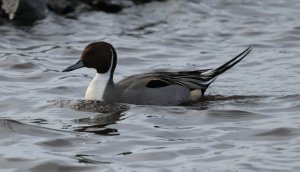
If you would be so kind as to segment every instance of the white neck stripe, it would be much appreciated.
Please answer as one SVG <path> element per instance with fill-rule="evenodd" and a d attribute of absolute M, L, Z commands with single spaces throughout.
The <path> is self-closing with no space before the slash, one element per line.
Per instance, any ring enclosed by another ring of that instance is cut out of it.
<path fill-rule="evenodd" d="M 87 100 L 97 100 L 104 101 L 103 99 L 104 93 L 106 89 L 108 83 L 111 78 L 111 73 L 113 64 L 114 56 L 112 49 L 110 49 L 112 52 L 112 58 L 110 68 L 107 72 L 102 74 L 98 73 L 96 75 L 90 83 L 86 91 L 85 98 Z"/>

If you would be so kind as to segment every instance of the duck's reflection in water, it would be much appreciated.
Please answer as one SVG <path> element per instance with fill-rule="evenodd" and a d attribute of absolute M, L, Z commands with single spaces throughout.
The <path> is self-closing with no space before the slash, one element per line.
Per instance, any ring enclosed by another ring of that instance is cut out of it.
<path fill-rule="evenodd" d="M 114 111 L 116 112 L 104 113 L 95 115 L 97 116 L 84 118 L 78 119 L 74 119 L 75 123 L 84 124 L 88 124 L 86 125 L 77 127 L 74 131 L 81 132 L 86 132 L 93 133 L 95 134 L 108 136 L 119 135 L 118 130 L 114 128 L 110 127 L 113 125 L 111 124 L 116 124 L 117 122 L 121 120 L 122 112 L 118 111 Z"/>

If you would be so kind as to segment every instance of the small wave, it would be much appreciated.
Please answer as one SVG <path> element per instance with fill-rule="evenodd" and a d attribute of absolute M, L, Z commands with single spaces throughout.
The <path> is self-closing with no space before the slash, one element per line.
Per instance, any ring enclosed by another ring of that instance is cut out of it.
<path fill-rule="evenodd" d="M 221 117 L 225 118 L 224 117 L 233 119 L 246 117 L 250 117 L 258 114 L 250 112 L 247 111 L 237 110 L 210 110 L 206 113 L 210 116 L 213 117 Z"/>
<path fill-rule="evenodd" d="M 58 136 L 63 135 L 62 131 L 56 130 L 38 126 L 28 125 L 30 124 L 25 124 L 15 120 L 7 119 L 0 119 L 0 138 L 1 138 L 5 137 L 6 138 L 10 136 L 14 137 L 16 135 L 28 135 L 38 137 L 45 137 Z"/>
<path fill-rule="evenodd" d="M 258 136 L 275 136 L 279 137 L 292 136 L 296 134 L 297 133 L 292 132 L 294 131 L 294 129 L 288 128 L 277 128 L 267 131 L 261 132 L 255 135 Z"/>
<path fill-rule="evenodd" d="M 252 95 L 248 96 L 242 95 L 224 96 L 220 95 L 208 95 L 204 97 L 199 101 L 220 101 L 237 100 L 246 100 L 255 99 L 266 98 L 266 96 L 260 95 Z"/>
<path fill-rule="evenodd" d="M 294 101 L 294 100 L 298 101 L 300 98 L 300 94 L 291 94 L 293 95 L 288 95 L 277 97 L 274 99 L 281 100 L 290 100 Z"/>
<path fill-rule="evenodd" d="M 33 63 L 28 62 L 26 63 L 22 63 L 16 64 L 11 66 L 12 69 L 18 70 L 33 69 L 39 67 L 37 65 Z"/>

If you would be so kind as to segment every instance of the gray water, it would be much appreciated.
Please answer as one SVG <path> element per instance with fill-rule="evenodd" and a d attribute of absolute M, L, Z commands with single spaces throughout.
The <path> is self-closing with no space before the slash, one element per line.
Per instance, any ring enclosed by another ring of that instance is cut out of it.
<path fill-rule="evenodd" d="M 164 3 L 152 3 L 127 9 L 119 14 L 107 14 L 100 12 L 90 12 L 81 14 L 78 20 L 73 20 L 51 15 L 31 28 L 23 28 L 6 25 L 0 27 L 0 162 L 0 171 L 44 171 L 150 171 L 205 171 L 209 172 L 254 171 L 300 171 L 300 76 L 300 1 L 296 0 L 283 1 L 241 0 L 195 0 L 187 2 L 182 0 L 171 0 Z M 114 107 L 104 113 L 97 109 L 97 102 L 82 102 L 87 85 L 96 72 L 90 69 L 83 69 L 65 73 L 60 71 L 78 60 L 84 47 L 89 43 L 102 40 L 112 43 L 118 52 L 118 64 L 115 74 L 115 81 L 132 74 L 161 70 L 192 70 L 215 67 L 222 64 L 242 51 L 250 45 L 254 47 L 253 51 L 239 64 L 218 78 L 211 86 L 207 92 L 208 97 L 203 101 L 187 106 L 150 106 L 124 105 L 123 111 Z"/>

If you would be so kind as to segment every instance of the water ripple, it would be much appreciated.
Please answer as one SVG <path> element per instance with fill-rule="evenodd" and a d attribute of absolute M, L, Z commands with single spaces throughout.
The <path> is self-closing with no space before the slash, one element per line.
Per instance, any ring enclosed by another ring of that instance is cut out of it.
<path fill-rule="evenodd" d="M 299 171 L 300 152 L 299 107 L 299 66 L 300 4 L 298 0 L 257 1 L 241 0 L 195 0 L 191 1 L 173 0 L 164 2 L 156 2 L 125 9 L 119 14 L 108 14 L 100 12 L 86 12 L 74 20 L 51 15 L 30 28 L 19 28 L 8 25 L 0 27 L 1 38 L 0 43 L 0 139 L 0 170 L 9 171 L 92 171 L 270 171 Z M 95 74 L 93 69 L 82 69 L 66 73 L 59 72 L 78 60 L 84 47 L 89 43 L 96 41 L 107 41 L 114 45 L 118 53 L 118 64 L 114 77 L 116 81 L 128 75 L 153 71 L 171 71 L 205 69 L 219 66 L 250 45 L 254 48 L 251 54 L 233 68 L 216 79 L 207 91 L 207 97 L 186 106 L 147 106 L 108 104 L 102 102 L 82 100 L 88 84 Z"/>

